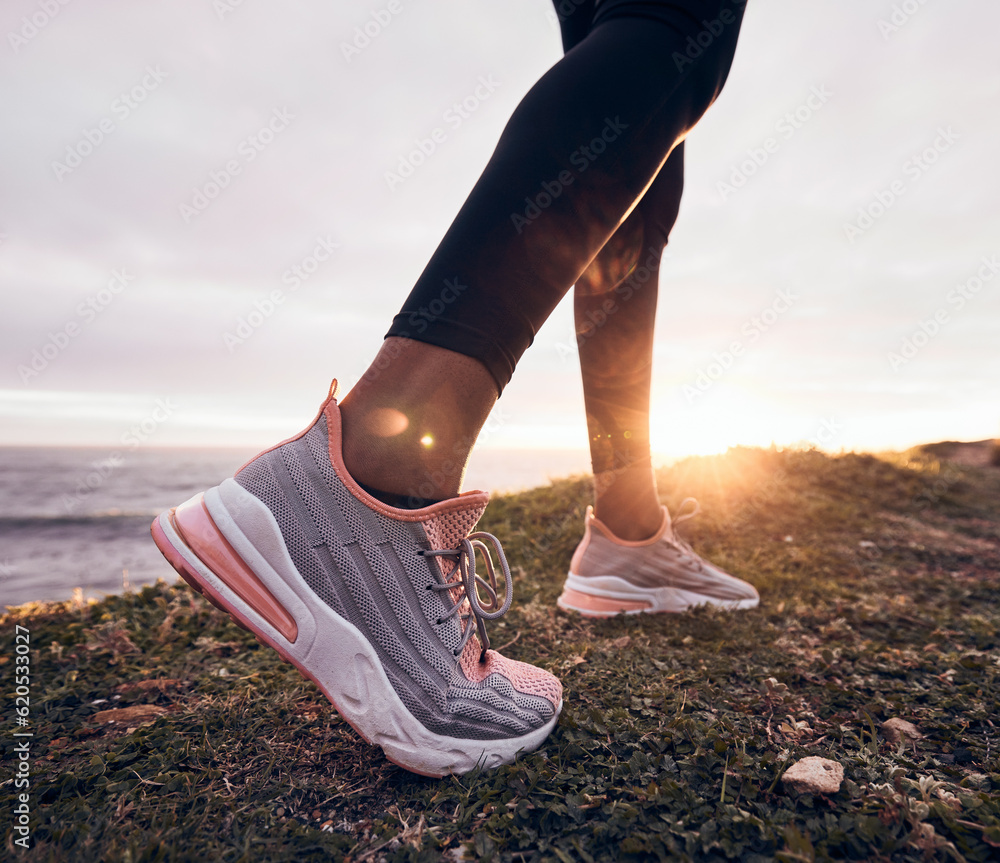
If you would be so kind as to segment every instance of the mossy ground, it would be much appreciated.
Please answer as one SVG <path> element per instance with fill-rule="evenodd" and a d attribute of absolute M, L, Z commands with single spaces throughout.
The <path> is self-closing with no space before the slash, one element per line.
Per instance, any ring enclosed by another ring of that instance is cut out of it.
<path fill-rule="evenodd" d="M 12 766 L 14 625 L 30 628 L 32 649 L 32 851 L 12 846 L 13 782 L 0 783 L 0 832 L 6 853 L 37 861 L 510 860 L 995 860 L 1000 858 L 1000 610 L 1000 470 L 942 462 L 926 452 L 884 457 L 740 449 L 719 457 L 688 459 L 658 477 L 671 507 L 690 494 L 700 499 L 704 513 L 685 525 L 687 537 L 703 555 L 759 586 L 761 607 L 733 614 L 702 610 L 681 615 L 589 621 L 558 611 L 554 604 L 590 498 L 587 480 L 570 480 L 493 501 L 481 526 L 500 536 L 514 568 L 515 607 L 490 633 L 506 654 L 548 667 L 563 679 L 566 701 L 559 726 L 541 749 L 500 770 L 437 781 L 406 774 L 359 740 L 310 683 L 190 589 L 162 584 L 94 604 L 26 605 L 0 618 L 4 766 Z M 806 754 L 839 760 L 847 776 L 838 794 L 814 797 L 789 794 L 781 782 L 782 769 Z M 894 716 L 914 722 L 923 737 L 893 746 L 880 725 Z M 108 724 L 100 710 L 142 706 L 128 721 Z"/>

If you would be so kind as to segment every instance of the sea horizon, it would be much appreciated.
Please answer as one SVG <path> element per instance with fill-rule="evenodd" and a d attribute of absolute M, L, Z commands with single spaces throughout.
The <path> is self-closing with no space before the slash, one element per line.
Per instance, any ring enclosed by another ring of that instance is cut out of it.
<path fill-rule="evenodd" d="M 94 598 L 165 579 L 173 582 L 177 575 L 160 555 L 149 537 L 149 526 L 155 515 L 224 480 L 260 450 L 252 447 L 169 447 L 111 448 L 100 446 L 0 446 L 0 609 L 33 601 L 59 601 L 71 599 L 78 588 L 84 598 Z M 515 450 L 483 448 L 473 453 L 463 488 L 499 494 L 545 485 L 551 479 L 589 473 L 589 456 L 585 450 Z"/>
<path fill-rule="evenodd" d="M 0 609 L 33 601 L 64 601 L 75 597 L 95 598 L 152 583 L 161 578 L 173 583 L 178 578 L 148 537 L 151 520 L 162 511 L 223 480 L 259 451 L 253 447 L 173 446 L 110 449 L 102 446 L 0 446 Z M 472 454 L 463 489 L 480 489 L 496 495 L 536 488 L 557 479 L 590 473 L 589 453 L 583 449 L 507 448 L 481 447 Z M 988 464 L 994 441 L 986 439 L 978 441 L 942 441 L 921 445 L 932 453 L 949 446 L 950 457 L 972 464 Z M 683 459 L 654 456 L 654 466 L 661 467 Z"/>

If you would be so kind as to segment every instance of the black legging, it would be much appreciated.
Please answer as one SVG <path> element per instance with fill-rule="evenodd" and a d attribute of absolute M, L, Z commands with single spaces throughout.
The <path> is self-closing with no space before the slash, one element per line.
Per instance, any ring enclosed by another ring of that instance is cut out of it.
<path fill-rule="evenodd" d="M 646 221 L 664 243 L 676 214 L 680 191 L 680 171 L 662 172 L 665 162 L 721 91 L 732 61 L 746 0 L 555 0 L 567 53 L 525 96 L 508 123 L 488 165 L 386 333 L 437 345 L 479 359 L 492 374 L 501 393 L 537 330 L 638 203 Z"/>

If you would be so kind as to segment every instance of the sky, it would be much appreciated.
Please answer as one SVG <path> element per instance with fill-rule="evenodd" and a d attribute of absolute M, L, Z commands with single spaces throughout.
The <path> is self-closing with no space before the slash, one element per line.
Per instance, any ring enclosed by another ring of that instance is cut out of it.
<path fill-rule="evenodd" d="M 519 98 L 561 54 L 557 24 L 549 0 L 399 0 L 344 4 L 305 0 L 278 4 L 252 0 L 8 0 L 0 11 L 0 299 L 0 444 L 269 445 L 310 421 L 334 376 L 348 389 L 375 355 L 387 326 L 478 176 Z M 994 0 L 816 0 L 750 0 L 733 69 L 723 94 L 687 140 L 685 196 L 662 273 L 655 356 L 653 447 L 666 456 L 719 451 L 730 445 L 813 445 L 832 450 L 900 448 L 939 439 L 980 439 L 1000 435 L 1000 358 L 994 347 L 1000 302 L 1000 171 L 1000 72 L 995 53 L 1000 7 Z M 587 438 L 568 300 L 543 327 L 491 418 L 482 447 L 585 448 Z M 421 140 L 429 151 L 422 160 L 410 156 Z"/>

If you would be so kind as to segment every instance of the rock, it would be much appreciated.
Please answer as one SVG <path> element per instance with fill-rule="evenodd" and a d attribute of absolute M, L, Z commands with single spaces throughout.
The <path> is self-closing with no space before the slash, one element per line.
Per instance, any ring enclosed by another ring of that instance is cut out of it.
<path fill-rule="evenodd" d="M 901 740 L 914 741 L 921 739 L 923 735 L 919 731 L 913 724 L 905 720 L 893 717 L 882 723 L 881 727 L 887 739 L 894 744 L 898 744 Z"/>
<path fill-rule="evenodd" d="M 816 756 L 809 756 L 798 761 L 785 771 L 782 777 L 783 784 L 791 791 L 801 794 L 833 794 L 839 790 L 844 778 L 843 766 L 839 762 Z"/>

